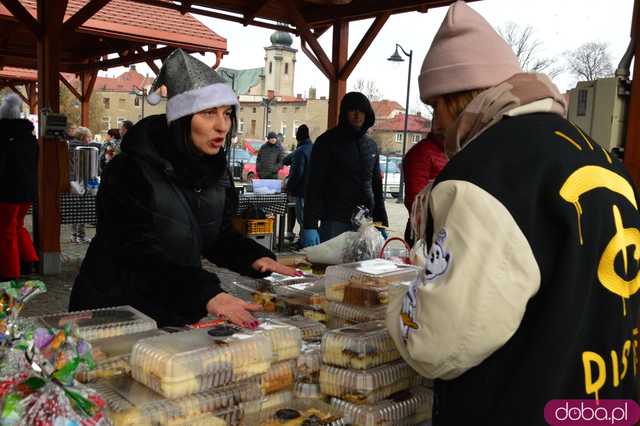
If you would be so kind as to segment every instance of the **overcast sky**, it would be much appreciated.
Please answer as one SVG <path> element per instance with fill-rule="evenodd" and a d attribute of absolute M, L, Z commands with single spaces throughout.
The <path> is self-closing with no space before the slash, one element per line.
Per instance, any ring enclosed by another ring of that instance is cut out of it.
<path fill-rule="evenodd" d="M 495 27 L 511 21 L 523 26 L 532 26 L 538 39 L 543 43 L 539 53 L 545 56 L 556 56 L 562 61 L 566 51 L 575 48 L 588 41 L 602 41 L 608 43 L 615 69 L 629 42 L 633 0 L 483 0 L 469 3 Z M 419 102 L 417 79 L 424 57 L 432 40 L 444 17 L 447 8 L 443 7 L 430 10 L 425 14 L 415 12 L 393 15 L 389 19 L 351 75 L 347 83 L 348 91 L 357 79 L 373 80 L 387 99 L 393 99 L 404 105 L 406 92 L 407 62 L 397 66 L 386 60 L 393 52 L 395 43 L 400 43 L 406 50 L 413 49 L 410 106 L 413 110 Z M 274 31 L 196 15 L 206 26 L 227 39 L 229 54 L 222 59 L 221 66 L 237 69 L 259 67 L 264 65 L 264 47 L 270 45 L 269 36 Z M 328 80 L 309 60 L 303 52 L 298 50 L 295 77 L 295 92 L 306 94 L 310 86 L 316 87 L 319 95 L 328 95 Z M 351 22 L 349 29 L 349 54 L 353 51 L 373 20 Z M 574 86 L 575 80 L 566 73 L 556 78 L 555 83 L 564 91 Z M 319 40 L 330 58 L 331 34 L 330 29 Z M 295 36 L 293 48 L 300 49 L 300 42 Z M 208 54 L 203 60 L 213 65 L 213 58 Z M 122 70 L 114 70 L 107 72 L 112 76 Z M 146 73 L 146 66 L 140 65 L 139 69 Z"/>

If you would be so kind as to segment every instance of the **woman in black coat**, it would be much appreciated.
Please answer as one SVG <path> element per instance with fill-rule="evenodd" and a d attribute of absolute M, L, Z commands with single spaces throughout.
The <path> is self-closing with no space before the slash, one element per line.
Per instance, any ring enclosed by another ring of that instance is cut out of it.
<path fill-rule="evenodd" d="M 168 92 L 167 114 L 148 117 L 137 123 L 124 137 L 120 153 L 105 168 L 97 199 L 98 220 L 96 234 L 90 245 L 71 295 L 70 310 L 76 310 L 121 305 L 131 305 L 155 319 L 159 326 L 192 324 L 208 313 L 220 316 L 242 326 L 253 327 L 258 324 L 249 312 L 261 308 L 222 292 L 218 277 L 202 268 L 201 257 L 245 275 L 260 277 L 271 271 L 291 275 L 297 274 L 294 269 L 278 264 L 270 251 L 232 230 L 230 220 L 237 206 L 236 195 L 225 158 L 225 143 L 235 128 L 237 97 L 214 71 L 199 61 L 178 50 L 168 57 L 153 89 L 165 84 Z"/>
<path fill-rule="evenodd" d="M 37 262 L 38 258 L 28 231 L 24 227 L 24 218 L 36 196 L 37 166 L 37 142 L 33 132 L 35 126 L 28 120 L 20 118 L 20 98 L 13 94 L 5 97 L 0 108 L 0 280 L 18 278 L 21 274 L 21 269 L 31 271 L 33 263 Z"/>

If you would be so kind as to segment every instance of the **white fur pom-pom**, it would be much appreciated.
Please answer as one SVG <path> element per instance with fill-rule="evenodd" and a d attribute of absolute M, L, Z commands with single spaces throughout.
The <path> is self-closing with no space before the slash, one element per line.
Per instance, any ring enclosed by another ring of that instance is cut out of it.
<path fill-rule="evenodd" d="M 159 88 L 155 91 L 150 93 L 147 97 L 147 102 L 152 105 L 157 105 L 161 100 L 161 89 Z"/>

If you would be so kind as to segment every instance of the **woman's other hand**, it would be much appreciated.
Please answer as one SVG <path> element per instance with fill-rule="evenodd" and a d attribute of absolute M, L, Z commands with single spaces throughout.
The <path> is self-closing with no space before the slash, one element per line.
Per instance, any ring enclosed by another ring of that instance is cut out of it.
<path fill-rule="evenodd" d="M 283 265 L 268 257 L 262 257 L 253 262 L 251 266 L 255 270 L 263 273 L 266 272 L 273 272 L 289 276 L 301 276 L 304 274 L 300 271 L 297 271 L 295 268 Z"/>
<path fill-rule="evenodd" d="M 253 311 L 258 311 L 263 308 L 259 305 L 246 302 L 234 296 L 223 292 L 210 299 L 206 306 L 208 313 L 230 321 L 235 324 L 244 327 L 254 329 L 258 326 L 258 321 L 249 313 Z"/>

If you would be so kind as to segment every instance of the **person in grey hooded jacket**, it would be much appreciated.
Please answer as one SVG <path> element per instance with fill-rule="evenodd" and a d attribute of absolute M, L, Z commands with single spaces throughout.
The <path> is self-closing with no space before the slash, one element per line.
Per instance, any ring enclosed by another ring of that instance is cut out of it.
<path fill-rule="evenodd" d="M 278 171 L 283 167 L 284 151 L 281 144 L 278 142 L 277 135 L 273 132 L 269 132 L 266 143 L 262 145 L 258 152 L 256 163 L 256 170 L 259 178 L 264 179 L 278 179 Z"/>

